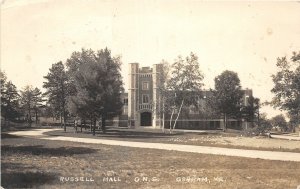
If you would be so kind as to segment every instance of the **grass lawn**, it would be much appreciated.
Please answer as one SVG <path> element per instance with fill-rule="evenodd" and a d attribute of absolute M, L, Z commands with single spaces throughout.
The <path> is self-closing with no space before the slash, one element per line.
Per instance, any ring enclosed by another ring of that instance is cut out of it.
<path fill-rule="evenodd" d="M 144 149 L 124 147 L 55 141 L 17 137 L 3 133 L 2 135 L 1 148 L 2 152 L 1 161 L 2 167 L 1 176 L 2 186 L 5 188 L 131 188 L 244 188 L 291 188 L 295 189 L 297 185 L 300 185 L 300 163 L 296 162 L 286 162 L 244 158 L 209 155 L 171 151 L 148 149 Z M 81 178 L 87 181 L 66 181 L 67 177 L 75 177 L 80 180 Z M 60 181 L 63 177 L 64 181 Z"/>

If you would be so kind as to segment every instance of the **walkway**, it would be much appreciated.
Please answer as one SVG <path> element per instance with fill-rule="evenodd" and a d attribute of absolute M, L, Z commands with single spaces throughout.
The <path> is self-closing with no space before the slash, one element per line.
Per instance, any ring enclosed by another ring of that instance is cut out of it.
<path fill-rule="evenodd" d="M 300 141 L 300 137 L 296 136 L 282 135 L 271 135 L 272 138 L 284 139 L 289 140 L 295 140 Z"/>
<path fill-rule="evenodd" d="M 169 150 L 179 151 L 184 152 L 189 152 L 205 154 L 209 154 L 231 156 L 251 158 L 255 158 L 269 160 L 292 161 L 300 162 L 300 153 L 288 152 L 263 151 L 259 150 L 251 150 L 237 149 L 214 147 L 189 145 L 158 143 L 138 142 L 115 140 L 99 139 L 89 138 L 81 138 L 58 136 L 48 136 L 43 133 L 55 130 L 61 130 L 59 129 L 35 129 L 37 130 L 10 132 L 9 134 L 31 138 L 34 137 L 47 140 L 66 141 L 79 142 L 84 143 L 99 144 L 119 146 L 131 147 L 152 149 Z"/>

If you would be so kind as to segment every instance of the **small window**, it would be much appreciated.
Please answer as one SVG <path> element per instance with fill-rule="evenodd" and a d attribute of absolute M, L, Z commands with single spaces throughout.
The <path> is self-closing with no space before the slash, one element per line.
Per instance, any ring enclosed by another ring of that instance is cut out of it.
<path fill-rule="evenodd" d="M 149 90 L 149 82 L 143 82 L 142 89 L 143 90 Z"/>
<path fill-rule="evenodd" d="M 149 103 L 149 96 L 147 95 L 143 95 L 143 101 L 144 105 L 145 103 Z"/>
<path fill-rule="evenodd" d="M 125 105 L 128 105 L 128 99 L 126 97 L 123 101 L 124 106 Z"/>

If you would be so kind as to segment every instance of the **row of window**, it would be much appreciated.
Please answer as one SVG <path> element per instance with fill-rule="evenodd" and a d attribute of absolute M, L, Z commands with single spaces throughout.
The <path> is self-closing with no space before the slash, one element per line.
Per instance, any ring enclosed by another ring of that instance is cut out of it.
<path fill-rule="evenodd" d="M 140 77 L 152 77 L 152 74 L 140 74 Z"/>
<path fill-rule="evenodd" d="M 149 103 L 149 95 L 145 94 L 143 94 L 142 97 L 142 103 L 145 104 Z M 123 103 L 124 105 L 128 105 L 128 100 L 126 97 L 124 100 L 123 98 Z"/>
<path fill-rule="evenodd" d="M 145 94 L 143 94 L 142 97 L 142 103 L 145 104 L 149 103 L 149 95 Z M 124 105 L 128 105 L 128 100 L 126 97 L 123 101 Z M 250 97 L 246 96 L 246 100 Z M 203 97 L 206 98 L 206 96 Z"/>

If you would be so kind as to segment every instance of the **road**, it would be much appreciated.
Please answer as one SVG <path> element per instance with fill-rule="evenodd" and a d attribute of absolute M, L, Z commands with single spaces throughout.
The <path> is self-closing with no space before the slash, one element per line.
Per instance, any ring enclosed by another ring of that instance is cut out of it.
<path fill-rule="evenodd" d="M 92 138 L 80 138 L 60 136 L 48 136 L 43 133 L 55 130 L 61 130 L 59 129 L 35 129 L 37 130 L 11 132 L 8 134 L 25 137 L 59 141 L 68 141 L 84 143 L 101 144 L 107 145 L 120 146 L 140 148 L 153 149 L 168 150 L 172 150 L 176 151 L 198 153 L 203 154 L 207 154 L 220 155 L 241 157 L 263 159 L 268 160 L 291 161 L 295 161 L 300 162 L 300 153 L 271 151 L 253 150 L 238 149 L 226 148 L 215 147 L 203 146 L 187 145 L 175 144 L 157 143 L 139 142 L 126 141 L 116 140 L 96 139 Z"/>

